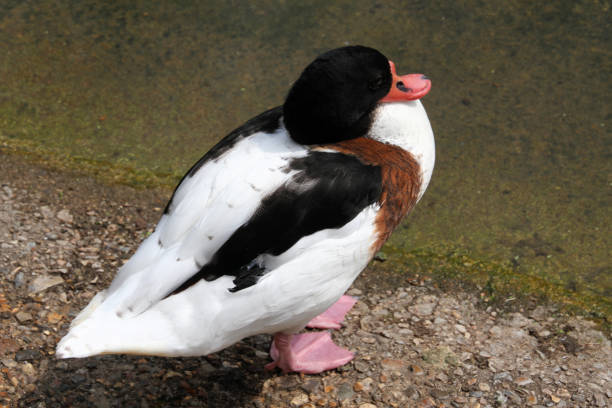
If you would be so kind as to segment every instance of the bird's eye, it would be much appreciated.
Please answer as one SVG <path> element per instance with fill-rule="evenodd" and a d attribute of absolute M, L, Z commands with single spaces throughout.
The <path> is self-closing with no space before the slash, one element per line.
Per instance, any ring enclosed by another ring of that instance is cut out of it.
<path fill-rule="evenodd" d="M 368 84 L 369 89 L 375 91 L 373 90 L 377 90 L 381 88 L 383 84 L 383 78 L 380 76 L 375 79 L 370 81 Z"/>

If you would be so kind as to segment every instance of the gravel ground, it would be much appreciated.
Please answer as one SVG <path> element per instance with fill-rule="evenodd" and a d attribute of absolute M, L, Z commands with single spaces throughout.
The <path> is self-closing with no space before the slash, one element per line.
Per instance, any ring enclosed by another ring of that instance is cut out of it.
<path fill-rule="evenodd" d="M 610 340 L 585 319 L 565 315 L 548 304 L 511 311 L 482 306 L 475 293 L 439 291 L 420 278 L 388 279 L 374 265 L 362 274 L 349 293 L 359 298 L 343 329 L 333 332 L 335 342 L 356 352 L 355 360 L 340 369 L 318 375 L 285 375 L 262 370 L 268 361 L 269 336 L 254 336 L 216 354 L 198 358 L 163 358 L 128 356 L 105 356 L 76 360 L 55 360 L 54 349 L 71 320 L 96 292 L 108 285 L 118 265 L 125 261 L 144 236 L 153 228 L 168 197 L 168 191 L 140 191 L 124 187 L 101 185 L 92 179 L 42 168 L 0 151 L 0 320 L 0 406 L 47 407 L 155 407 L 178 406 L 219 407 L 492 407 L 544 406 L 565 407 L 610 406 L 612 402 L 612 357 Z"/>

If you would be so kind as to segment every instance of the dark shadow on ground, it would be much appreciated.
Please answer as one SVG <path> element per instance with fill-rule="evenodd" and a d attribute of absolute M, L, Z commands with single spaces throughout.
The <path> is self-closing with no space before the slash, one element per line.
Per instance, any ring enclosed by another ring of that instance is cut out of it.
<path fill-rule="evenodd" d="M 263 367 L 269 360 L 265 357 L 269 344 L 269 336 L 255 336 L 239 343 L 219 353 L 210 356 L 193 358 L 174 358 L 127 356 L 102 356 L 83 359 L 56 360 L 51 357 L 47 362 L 41 362 L 41 369 L 46 366 L 46 370 L 35 385 L 36 389 L 23 397 L 17 405 L 21 407 L 160 407 L 183 406 L 214 407 L 239 407 L 256 406 L 254 400 L 261 393 L 264 381 L 281 372 L 266 372 Z"/>

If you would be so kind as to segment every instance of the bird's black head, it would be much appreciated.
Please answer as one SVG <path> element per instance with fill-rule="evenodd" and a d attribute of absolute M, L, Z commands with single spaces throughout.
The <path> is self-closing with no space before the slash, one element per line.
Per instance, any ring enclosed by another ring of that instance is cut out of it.
<path fill-rule="evenodd" d="M 362 136 L 369 130 L 372 119 L 372 113 L 378 102 L 388 93 L 392 83 L 392 76 L 388 59 L 375 49 L 362 46 L 348 46 L 329 51 L 321 55 L 308 65 L 289 92 L 283 107 L 285 126 L 294 140 L 303 144 L 327 144 Z"/>

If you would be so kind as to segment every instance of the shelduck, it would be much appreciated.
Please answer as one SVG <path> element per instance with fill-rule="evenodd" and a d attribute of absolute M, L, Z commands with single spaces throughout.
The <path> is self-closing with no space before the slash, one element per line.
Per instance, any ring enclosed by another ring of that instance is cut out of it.
<path fill-rule="evenodd" d="M 291 88 L 283 105 L 263 112 L 227 135 L 191 168 L 175 190 L 154 232 L 143 241 L 133 256 L 118 271 L 109 288 L 97 294 L 72 323 L 69 331 L 56 347 L 58 358 L 85 357 L 99 354 L 118 353 L 169 356 L 207 355 L 227 347 L 246 337 L 263 333 L 273 334 L 270 369 L 278 367 L 285 372 L 315 373 L 341 366 L 351 360 L 354 354 L 334 344 L 328 331 L 298 332 L 308 325 L 315 328 L 337 328 L 355 300 L 343 294 L 423 194 L 431 178 L 435 157 L 434 138 L 428 117 L 419 99 L 428 93 L 432 82 L 421 74 L 397 76 L 394 64 L 378 51 L 364 46 L 350 46 L 327 51 L 309 64 Z"/>

